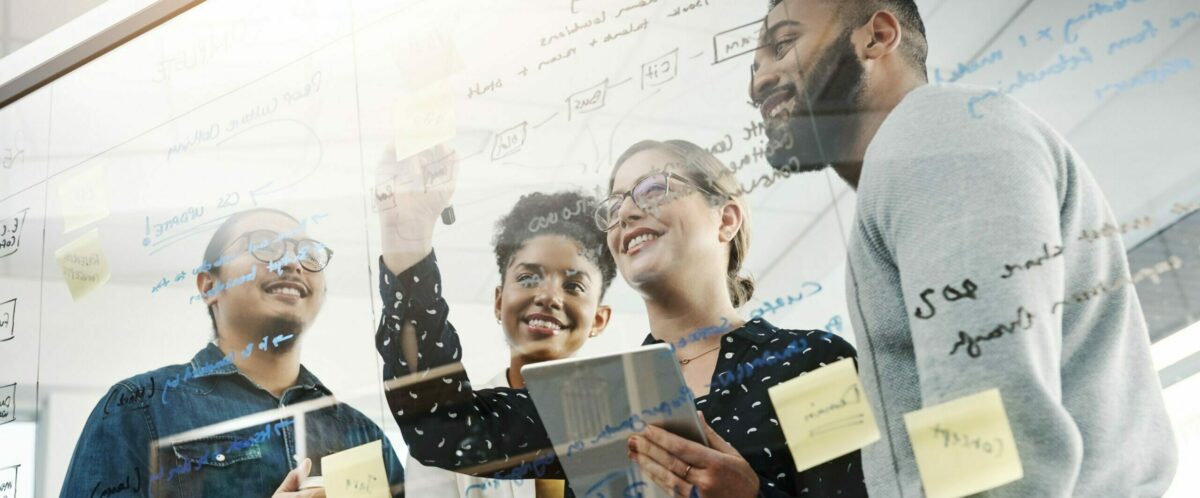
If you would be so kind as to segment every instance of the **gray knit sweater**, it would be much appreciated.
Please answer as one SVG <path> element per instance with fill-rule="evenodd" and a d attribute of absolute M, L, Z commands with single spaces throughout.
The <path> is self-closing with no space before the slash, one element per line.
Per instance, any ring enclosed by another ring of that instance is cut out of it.
<path fill-rule="evenodd" d="M 903 419 L 905 413 L 992 388 L 1000 390 L 1023 464 L 1024 478 L 984 494 L 1009 497 L 1161 497 L 1174 477 L 1177 460 L 1175 444 L 1151 357 L 1147 330 L 1119 236 L 1081 241 L 1082 232 L 1117 223 L 1100 189 L 1080 157 L 1056 132 L 1024 106 L 1004 96 L 975 107 L 978 119 L 968 112 L 969 98 L 984 91 L 967 87 L 928 85 L 911 92 L 888 117 L 868 148 L 858 190 L 857 211 L 850 239 L 847 293 L 860 354 L 860 373 L 884 437 L 863 450 L 866 480 L 872 497 L 923 496 L 920 480 Z"/>

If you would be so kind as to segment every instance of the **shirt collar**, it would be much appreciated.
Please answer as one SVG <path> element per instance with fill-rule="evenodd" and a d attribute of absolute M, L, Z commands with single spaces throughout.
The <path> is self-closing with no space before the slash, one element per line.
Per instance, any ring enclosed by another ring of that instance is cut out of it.
<path fill-rule="evenodd" d="M 769 341 L 770 337 L 779 329 L 762 318 L 754 318 L 749 320 L 742 326 L 730 331 L 727 335 L 750 342 L 757 345 L 761 345 Z M 656 338 L 652 334 L 648 334 L 644 340 L 643 345 L 649 345 L 664 342 Z"/>
<path fill-rule="evenodd" d="M 226 356 L 215 343 L 211 342 L 194 356 L 189 365 L 191 372 L 191 377 L 198 379 L 213 376 L 236 374 L 240 372 L 232 361 L 237 352 Z M 316 389 L 327 395 L 332 395 L 331 391 L 313 374 L 301 364 L 299 374 L 296 384 L 288 390 L 302 388 L 308 390 Z"/>

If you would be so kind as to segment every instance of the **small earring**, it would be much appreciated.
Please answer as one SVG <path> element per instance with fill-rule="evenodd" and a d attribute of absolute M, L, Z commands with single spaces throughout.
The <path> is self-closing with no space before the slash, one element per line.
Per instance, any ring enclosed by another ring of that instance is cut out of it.
<path fill-rule="evenodd" d="M 502 324 L 502 323 L 501 319 L 497 318 L 496 321 L 497 324 Z"/>

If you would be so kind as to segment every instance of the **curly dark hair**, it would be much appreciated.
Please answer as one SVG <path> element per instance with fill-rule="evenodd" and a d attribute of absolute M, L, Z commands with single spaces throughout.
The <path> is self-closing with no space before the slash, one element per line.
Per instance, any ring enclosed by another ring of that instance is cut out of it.
<path fill-rule="evenodd" d="M 598 203 L 596 198 L 577 191 L 564 191 L 549 194 L 538 192 L 523 195 L 508 213 L 497 221 L 492 242 L 497 264 L 502 281 L 506 276 L 506 270 L 513 257 L 528 240 L 543 235 L 560 235 L 571 239 L 578 243 L 585 257 L 599 268 L 602 277 L 601 300 L 616 275 L 615 263 L 606 243 L 606 234 L 597 228 L 594 221 L 594 213 Z"/>

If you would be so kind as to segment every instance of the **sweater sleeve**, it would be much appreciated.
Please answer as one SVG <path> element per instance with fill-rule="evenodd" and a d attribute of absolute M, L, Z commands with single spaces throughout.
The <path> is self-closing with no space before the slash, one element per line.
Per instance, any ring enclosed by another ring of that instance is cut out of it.
<path fill-rule="evenodd" d="M 384 304 L 383 315 L 376 336 L 376 345 L 384 363 L 384 378 L 387 388 L 386 399 L 413 457 L 423 464 L 472 475 L 505 479 L 562 478 L 563 474 L 548 437 L 531 399 L 524 389 L 499 388 L 474 390 L 466 373 L 461 367 L 453 368 L 461 359 L 460 338 L 448 318 L 449 307 L 441 295 L 441 280 L 435 257 L 433 253 L 399 275 L 392 274 L 380 258 L 380 290 Z M 401 330 L 410 322 L 416 329 L 417 364 L 413 374 L 405 358 Z"/>
<path fill-rule="evenodd" d="M 911 333 L 922 405 L 927 407 L 993 388 L 999 388 L 1024 468 L 1024 479 L 992 490 L 984 496 L 1069 496 L 1083 456 L 1080 429 L 1063 405 L 1060 367 L 1063 344 L 1062 317 L 1053 306 L 1064 298 L 1064 243 L 1060 220 L 1063 171 L 1054 159 L 1053 150 L 1035 133 L 1008 132 L 957 155 L 936 151 L 916 158 L 886 161 L 874 172 L 887 178 L 874 180 L 879 198 L 866 215 L 875 220 L 878 239 L 897 267 Z"/>

